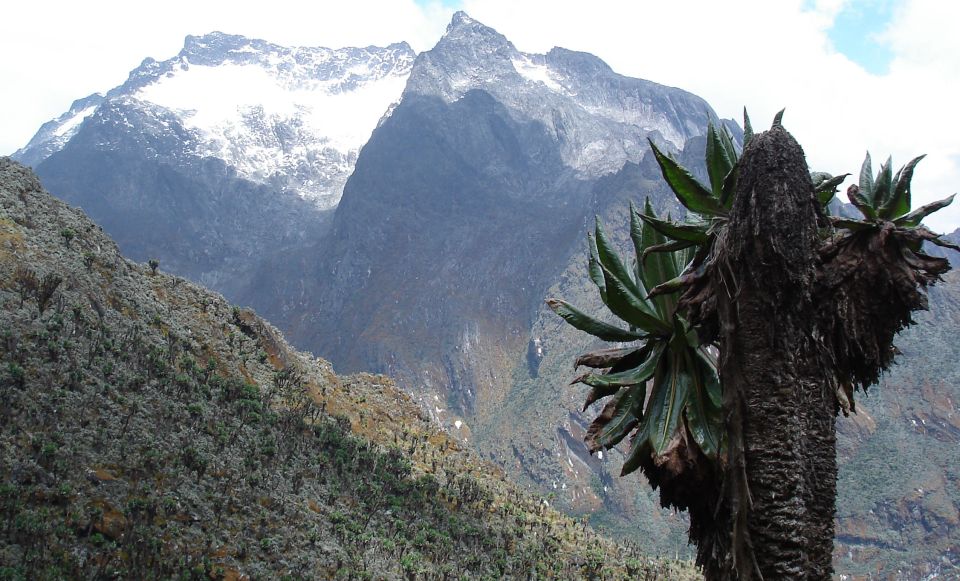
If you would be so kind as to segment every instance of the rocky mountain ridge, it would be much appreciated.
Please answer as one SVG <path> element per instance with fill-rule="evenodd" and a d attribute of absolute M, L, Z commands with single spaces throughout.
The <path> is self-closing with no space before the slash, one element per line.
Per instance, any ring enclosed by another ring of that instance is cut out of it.
<path fill-rule="evenodd" d="M 47 124 L 14 157 L 31 164 L 58 196 L 82 207 L 114 236 L 126 253 L 139 260 L 161 259 L 167 268 L 237 298 L 257 270 L 294 248 L 321 235 L 366 138 L 401 92 L 415 54 L 406 44 L 361 48 L 289 48 L 239 36 L 213 33 L 187 39 L 181 54 L 162 62 L 147 58 L 120 87 L 76 102 L 69 112 Z"/>
<path fill-rule="evenodd" d="M 717 117 L 702 99 L 684 91 L 617 74 L 603 61 L 591 54 L 556 48 L 545 54 L 529 54 L 518 51 L 508 39 L 462 12 L 454 15 L 444 35 L 435 47 L 419 56 L 405 91 L 407 95 L 435 96 L 447 103 L 454 103 L 471 91 L 484 91 L 506 107 L 515 119 L 536 122 L 559 144 L 561 158 L 566 166 L 574 169 L 584 177 L 596 177 L 618 171 L 627 161 L 637 163 L 648 150 L 646 139 L 651 138 L 673 150 L 681 149 L 687 139 L 704 133 L 707 123 Z"/>

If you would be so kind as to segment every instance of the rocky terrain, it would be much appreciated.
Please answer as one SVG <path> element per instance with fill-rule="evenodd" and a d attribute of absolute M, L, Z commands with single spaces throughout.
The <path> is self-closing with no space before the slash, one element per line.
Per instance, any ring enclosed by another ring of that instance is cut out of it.
<path fill-rule="evenodd" d="M 336 376 L 328 363 L 292 349 L 276 329 L 253 313 L 162 269 L 162 265 L 130 263 L 95 223 L 43 191 L 35 174 L 6 158 L 0 158 L 0 404 L 0 577 L 5 579 L 110 578 L 270 579 L 277 578 L 623 578 L 695 579 L 688 565 L 651 560 L 635 547 L 615 544 L 551 508 L 548 501 L 507 483 L 502 472 L 435 427 L 412 400 L 381 375 Z"/>

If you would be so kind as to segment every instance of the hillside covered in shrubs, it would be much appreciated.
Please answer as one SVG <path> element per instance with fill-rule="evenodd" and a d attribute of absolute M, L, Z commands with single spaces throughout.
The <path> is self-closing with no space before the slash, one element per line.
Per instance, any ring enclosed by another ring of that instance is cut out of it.
<path fill-rule="evenodd" d="M 690 565 L 653 560 L 639 548 L 615 544 L 505 480 L 502 473 L 430 423 L 417 406 L 386 377 L 363 374 L 339 378 L 328 363 L 290 348 L 276 329 L 249 310 L 230 305 L 222 297 L 163 271 L 162 263 L 137 264 L 124 259 L 113 242 L 82 213 L 49 196 L 29 169 L 0 157 L 0 544 L 0 578 L 189 578 L 202 579 L 351 578 L 599 578 L 680 579 L 697 577 Z"/>

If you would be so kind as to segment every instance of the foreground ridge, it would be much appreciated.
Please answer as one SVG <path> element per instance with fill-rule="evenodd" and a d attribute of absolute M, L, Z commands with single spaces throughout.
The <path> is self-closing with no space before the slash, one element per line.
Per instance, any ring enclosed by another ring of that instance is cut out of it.
<path fill-rule="evenodd" d="M 502 474 L 432 426 L 416 405 L 385 377 L 363 374 L 339 378 L 328 363 L 291 349 L 277 330 L 250 311 L 229 305 L 222 297 L 162 271 L 162 264 L 139 265 L 122 258 L 115 244 L 88 218 L 45 193 L 34 173 L 6 158 L 0 158 L 0 414 L 0 508 L 5 524 L 0 535 L 0 571 L 8 577 L 166 577 L 173 574 L 220 579 L 295 577 L 392 578 L 485 577 L 696 578 L 690 566 L 652 561 L 635 548 L 614 544 L 505 481 Z"/>

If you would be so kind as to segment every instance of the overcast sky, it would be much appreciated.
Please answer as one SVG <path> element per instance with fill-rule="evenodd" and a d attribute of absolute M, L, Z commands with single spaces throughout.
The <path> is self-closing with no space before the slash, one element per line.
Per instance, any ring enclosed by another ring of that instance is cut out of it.
<path fill-rule="evenodd" d="M 153 3 L 106 0 L 73 2 L 35 0 L 6 5 L 0 25 L 0 73 L 4 80 L 0 98 L 0 154 L 9 154 L 26 143 L 42 123 L 63 113 L 75 99 L 119 85 L 144 58 L 167 59 L 179 52 L 184 36 L 217 30 L 264 39 L 278 44 L 329 47 L 379 45 L 405 40 L 418 51 L 429 50 L 442 34 L 454 11 L 460 9 L 507 36 L 521 51 L 542 53 L 555 46 L 595 53 L 620 73 L 686 89 L 706 99 L 722 117 L 740 118 L 746 105 L 757 130 L 766 127 L 778 109 L 787 108 L 783 123 L 803 145 L 812 168 L 833 173 L 858 172 L 866 149 L 878 163 L 892 153 L 897 168 L 920 152 L 929 154 L 918 168 L 914 183 L 915 205 L 960 191 L 960 128 L 956 108 L 960 95 L 960 3 L 946 0 L 725 0 L 682 1 L 618 0 L 571 1 L 563 0 L 351 0 L 302 2 L 289 0 L 256 1 L 168 0 Z M 928 221 L 936 229 L 949 232 L 960 225 L 960 202 Z"/>

